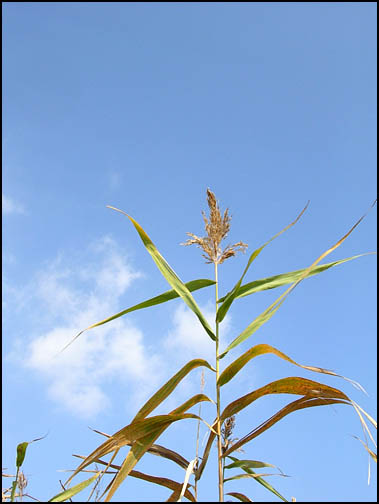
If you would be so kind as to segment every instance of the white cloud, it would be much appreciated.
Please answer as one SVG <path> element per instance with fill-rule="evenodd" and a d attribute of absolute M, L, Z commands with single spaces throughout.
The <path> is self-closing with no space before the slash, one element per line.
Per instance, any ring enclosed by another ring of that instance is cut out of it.
<path fill-rule="evenodd" d="M 215 357 L 215 343 L 208 335 L 193 312 L 181 303 L 174 313 L 173 320 L 174 327 L 169 333 L 165 341 L 165 348 L 170 352 L 175 351 L 176 355 L 187 362 L 189 359 L 198 358 L 205 358 L 212 364 Z M 215 321 L 214 323 L 215 313 L 214 309 L 209 302 L 206 306 L 200 308 L 214 332 L 215 330 Z M 230 326 L 230 318 L 228 314 L 221 325 L 220 338 L 221 342 L 228 333 Z"/>
<path fill-rule="evenodd" d="M 48 397 L 61 408 L 67 408 L 73 415 L 88 418 L 119 404 L 114 402 L 114 389 L 126 390 L 122 404 L 126 411 L 139 409 L 145 400 L 189 360 L 195 358 L 205 358 L 214 364 L 214 343 L 205 332 L 195 315 L 178 300 L 179 305 L 173 309 L 165 327 L 160 328 L 166 336 L 161 342 L 147 339 L 132 317 L 123 317 L 83 333 L 64 352 L 58 353 L 78 332 L 134 303 L 121 304 L 122 296 L 143 274 L 133 268 L 128 257 L 123 254 L 114 240 L 107 235 L 91 244 L 86 251 L 78 252 L 78 256 L 60 254 L 55 260 L 47 264 L 32 280 L 21 289 L 7 288 L 11 297 L 7 312 L 13 311 L 13 316 L 22 313 L 23 324 L 33 328 L 29 332 L 31 339 L 13 338 L 13 357 L 44 379 Z M 157 410 L 171 410 L 199 390 L 199 379 L 196 373 L 191 373 L 182 381 L 175 393 Z M 214 309 L 210 304 L 200 308 L 213 327 Z M 226 334 L 228 327 L 228 317 L 222 325 L 222 337 Z M 24 318 L 28 310 L 28 320 Z"/>
<path fill-rule="evenodd" d="M 133 390 L 138 390 L 138 402 L 155 389 L 161 378 L 159 357 L 150 355 L 146 349 L 143 333 L 129 320 L 121 318 L 82 334 L 78 339 L 63 352 L 58 353 L 80 330 L 120 310 L 120 297 L 141 274 L 132 268 L 126 256 L 121 253 L 115 241 L 107 236 L 91 246 L 89 251 L 92 261 L 85 258 L 85 267 L 65 265 L 75 262 L 72 257 L 64 259 L 62 255 L 37 275 L 33 282 L 33 290 L 27 285 L 25 290 L 41 320 L 49 328 L 41 331 L 42 322 L 27 345 L 24 360 L 25 365 L 46 379 L 48 396 L 55 402 L 69 409 L 73 414 L 84 417 L 90 417 L 110 407 L 111 403 L 106 384 L 112 379 L 112 384 L 127 384 Z M 128 394 L 131 401 L 137 400 L 137 394 Z"/>
<path fill-rule="evenodd" d="M 2 195 L 2 213 L 5 214 L 25 214 L 25 210 L 23 206 L 9 197 L 8 197 L 3 194 Z"/>

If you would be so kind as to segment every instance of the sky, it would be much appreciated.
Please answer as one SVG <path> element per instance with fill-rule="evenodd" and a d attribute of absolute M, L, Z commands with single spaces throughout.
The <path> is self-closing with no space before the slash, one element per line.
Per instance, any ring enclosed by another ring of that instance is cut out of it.
<path fill-rule="evenodd" d="M 3 2 L 3 170 L 2 174 L 3 274 L 3 466 L 13 475 L 17 444 L 48 435 L 28 448 L 23 468 L 28 480 L 27 493 L 44 501 L 61 491 L 60 484 L 79 463 L 71 454 L 89 455 L 104 439 L 87 427 L 111 434 L 128 424 L 145 401 L 190 359 L 203 358 L 215 364 L 214 345 L 195 317 L 180 299 L 130 314 L 85 333 L 57 358 L 55 354 L 83 328 L 169 289 L 129 220 L 105 205 L 120 208 L 138 221 L 182 281 L 214 277 L 213 265 L 206 264 L 198 248 L 181 246 L 189 232 L 204 236 L 202 212 L 207 210 L 206 189 L 213 190 L 222 210 L 228 207 L 233 220 L 225 243 L 247 242 L 248 252 L 229 259 L 219 267 L 219 293 L 224 296 L 240 278 L 250 254 L 297 217 L 309 199 L 309 207 L 296 225 L 269 244 L 251 265 L 244 282 L 307 267 L 351 228 L 376 199 L 376 60 L 376 2 L 296 3 L 113 3 Z M 303 281 L 268 322 L 221 361 L 222 368 L 257 343 L 269 343 L 301 364 L 323 367 L 360 382 L 367 396 L 342 379 L 303 370 L 270 354 L 255 358 L 221 392 L 222 407 L 251 391 L 286 376 L 300 376 L 340 388 L 376 419 L 376 255 L 366 255 Z M 293 412 L 233 455 L 274 464 L 290 477 L 271 476 L 266 479 L 289 501 L 376 501 L 376 466 L 371 463 L 371 484 L 367 486 L 368 454 L 355 436 L 364 437 L 354 408 L 336 405 Z M 283 287 L 235 300 L 219 330 L 221 350 L 284 291 Z M 329 262 L 376 250 L 376 210 L 375 206 L 343 244 L 322 262 Z M 234 437 L 241 438 L 297 396 L 282 394 L 261 398 L 237 415 Z M 156 441 L 192 460 L 195 456 L 197 421 L 192 419 L 174 425 Z M 166 501 L 170 491 L 128 476 L 114 498 L 121 501 Z M 154 414 L 166 414 L 200 390 L 201 368 L 189 374 Z M 185 470 L 170 462 L 146 453 L 136 470 L 182 482 Z M 199 501 L 218 501 L 216 453 L 214 449 L 199 485 Z M 241 492 L 257 501 L 279 500 L 251 478 L 227 482 L 225 492 Z M 210 324 L 214 325 L 214 291 L 211 286 L 193 294 Z M 215 399 L 214 373 L 204 370 L 205 394 Z M 202 403 L 201 416 L 211 424 L 215 416 L 214 404 Z M 207 440 L 207 426 L 200 425 L 200 456 Z M 87 499 L 87 489 L 73 500 Z"/>

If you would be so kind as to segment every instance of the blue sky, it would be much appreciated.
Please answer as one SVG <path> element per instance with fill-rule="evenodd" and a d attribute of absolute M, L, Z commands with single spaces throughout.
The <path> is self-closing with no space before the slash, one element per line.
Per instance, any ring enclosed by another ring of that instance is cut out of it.
<path fill-rule="evenodd" d="M 341 237 L 368 208 L 376 197 L 376 3 L 9 3 L 3 3 L 3 466 L 12 472 L 17 444 L 49 433 L 47 438 L 29 447 L 24 465 L 30 494 L 42 500 L 52 498 L 68 475 L 57 471 L 78 466 L 72 453 L 87 455 L 103 440 L 86 426 L 111 434 L 129 423 L 144 401 L 189 359 L 202 356 L 214 362 L 212 343 L 192 314 L 178 300 L 132 314 L 82 335 L 57 362 L 51 356 L 80 330 L 105 317 L 169 289 L 128 220 L 105 206 L 114 205 L 136 218 L 183 281 L 213 277 L 213 266 L 205 264 L 198 248 L 180 246 L 189 231 L 202 236 L 207 186 L 233 215 L 230 242 L 246 241 L 249 254 L 294 219 L 309 199 L 311 204 L 299 223 L 268 246 L 250 268 L 246 281 L 306 267 Z M 302 364 L 325 367 L 359 381 L 370 395 L 366 396 L 342 380 L 301 370 L 271 355 L 255 358 L 223 393 L 223 404 L 283 376 L 302 376 L 341 388 L 376 419 L 376 255 L 369 255 L 332 269 L 299 285 L 271 320 L 224 359 L 227 364 L 256 343 L 269 343 Z M 269 482 L 287 498 L 302 501 L 375 501 L 377 480 L 374 466 L 370 487 L 367 483 L 368 454 L 352 435 L 363 436 L 355 410 L 337 405 L 294 412 L 248 445 L 240 456 L 276 464 L 291 478 L 270 477 Z M 235 301 L 221 330 L 221 347 L 229 343 L 283 291 L 260 293 Z M 376 207 L 347 239 L 325 262 L 376 250 Z M 237 416 L 235 437 L 242 437 L 295 397 L 279 395 L 261 399 Z M 181 452 L 189 461 L 194 457 L 197 422 L 188 420 L 166 432 L 158 442 Z M 165 501 L 170 491 L 129 477 L 115 496 L 124 501 Z M 156 413 L 166 413 L 200 390 L 200 371 L 193 371 Z M 220 266 L 220 294 L 228 292 L 240 276 L 249 256 L 241 254 Z M 182 481 L 184 470 L 147 454 L 136 469 Z M 198 491 L 200 500 L 217 501 L 216 458 L 213 452 Z M 258 501 L 271 501 L 271 494 L 253 480 L 231 481 L 225 491 L 239 491 Z M 214 290 L 205 288 L 194 296 L 211 323 L 214 316 Z M 214 398 L 213 375 L 205 372 L 205 393 Z M 204 404 L 201 415 L 210 422 L 214 420 L 213 406 Z M 206 428 L 201 428 L 200 445 L 204 447 Z"/>

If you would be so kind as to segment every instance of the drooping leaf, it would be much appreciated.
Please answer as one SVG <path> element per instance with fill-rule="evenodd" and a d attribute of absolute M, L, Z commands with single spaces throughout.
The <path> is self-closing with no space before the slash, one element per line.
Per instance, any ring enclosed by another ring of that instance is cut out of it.
<path fill-rule="evenodd" d="M 216 321 L 221 322 L 224 318 L 232 303 L 236 297 L 239 290 L 241 286 L 243 278 L 244 278 L 249 268 L 252 263 L 258 256 L 263 249 L 272 241 L 277 237 L 294 225 L 300 218 L 305 211 L 309 204 L 309 200 L 307 204 L 301 212 L 296 218 L 296 219 L 275 235 L 271 238 L 259 248 L 257 249 L 251 254 L 246 267 L 241 277 L 232 290 L 225 297 L 222 304 L 217 311 Z"/>
<path fill-rule="evenodd" d="M 100 474 L 100 472 L 98 472 L 92 477 L 78 484 L 73 487 L 62 492 L 58 494 L 48 501 L 49 502 L 63 502 L 69 499 L 80 492 L 81 491 L 91 484 Z"/>
<path fill-rule="evenodd" d="M 182 484 L 168 478 L 158 477 L 146 474 L 138 471 L 132 470 L 129 476 L 151 482 L 164 487 L 180 492 L 182 488 Z M 116 464 L 108 464 L 107 462 L 100 459 L 96 459 L 95 462 L 104 466 L 108 466 L 113 469 L 120 470 L 121 466 Z M 187 488 L 184 495 L 189 501 L 195 502 L 195 499 L 192 493 Z M 80 458 L 85 459 L 83 456 L 75 455 Z"/>
<path fill-rule="evenodd" d="M 242 502 L 254 502 L 248 498 L 248 497 L 241 493 L 237 492 L 231 492 L 226 494 L 236 498 L 237 499 Z"/>
<path fill-rule="evenodd" d="M 281 410 L 265 421 L 248 434 L 229 447 L 223 454 L 224 457 L 229 457 L 231 453 L 237 450 L 250 441 L 261 434 L 287 415 L 293 412 L 304 408 L 329 405 L 334 404 L 345 404 L 349 405 L 350 403 L 342 399 L 320 398 L 305 396 L 288 404 L 284 407 Z"/>
<path fill-rule="evenodd" d="M 306 270 L 306 268 L 289 272 L 261 279 L 256 280 L 243 285 L 237 290 L 235 299 L 247 296 L 257 292 L 277 288 L 294 282 L 299 279 Z M 377 254 L 375 252 L 366 253 L 357 255 L 347 258 L 329 263 L 324 264 L 314 267 L 310 272 L 308 276 L 309 277 L 316 275 L 329 269 L 335 266 L 355 259 L 366 255 Z M 226 296 L 218 300 L 219 303 L 223 302 L 226 298 Z"/>
<path fill-rule="evenodd" d="M 131 448 L 121 467 L 119 472 L 109 486 L 109 491 L 106 500 L 109 500 L 122 482 L 142 457 L 150 448 L 156 440 L 173 422 L 188 418 L 194 418 L 199 419 L 198 415 L 186 414 L 183 412 L 201 401 L 211 401 L 203 394 L 197 394 L 172 411 L 169 415 L 163 415 L 152 417 L 137 421 L 135 420 L 130 424 L 119 431 L 92 452 L 77 468 L 67 481 L 68 484 L 76 474 L 101 457 L 123 446 L 131 444 Z M 139 436 L 144 432 L 145 436 Z"/>
<path fill-rule="evenodd" d="M 91 325 L 85 329 L 81 331 L 61 350 L 61 352 L 74 342 L 78 337 L 86 331 L 102 325 L 112 321 L 126 314 L 131 312 L 149 307 L 166 302 L 179 297 L 179 295 L 176 291 L 172 289 L 150 299 L 135 305 L 120 312 L 101 321 Z M 186 283 L 185 285 L 190 292 L 192 292 L 215 284 L 215 281 L 206 279 L 198 279 Z"/>
<path fill-rule="evenodd" d="M 256 476 L 255 480 L 278 497 L 285 502 L 288 502 L 281 494 L 259 475 L 256 475 L 257 474 L 250 468 L 243 469 L 248 473 Z M 238 459 L 234 457 L 227 457 L 229 458 L 236 462 Z"/>
<path fill-rule="evenodd" d="M 229 482 L 227 481 L 242 479 L 251 478 L 258 479 L 259 477 L 266 476 L 264 477 L 271 476 L 277 476 L 288 477 L 287 475 L 279 473 L 265 473 L 261 474 L 255 473 L 252 471 L 251 473 L 247 474 L 242 473 L 229 478 L 223 479 L 224 483 Z"/>
<path fill-rule="evenodd" d="M 274 381 L 239 398 L 229 404 L 224 410 L 221 415 L 221 422 L 234 415 L 251 404 L 252 402 L 265 395 L 287 393 L 285 394 L 306 395 L 309 397 L 320 397 L 346 400 L 350 402 L 348 396 L 338 389 L 329 386 L 318 382 L 300 377 L 288 377 Z"/>
<path fill-rule="evenodd" d="M 224 469 L 243 468 L 243 469 L 248 468 L 260 468 L 265 467 L 278 468 L 275 465 L 267 463 L 261 461 L 251 460 L 239 460 L 237 459 L 232 463 L 224 466 Z"/>
<path fill-rule="evenodd" d="M 158 437 L 162 434 L 166 427 L 165 427 L 158 430 L 150 436 L 140 439 L 138 443 L 133 444 L 126 458 L 123 463 L 119 472 L 111 486 L 105 501 L 109 501 L 117 489 L 133 468 L 146 452 Z M 171 412 L 170 415 L 180 415 L 190 407 L 192 407 L 195 403 L 209 399 L 202 394 L 198 394 Z M 196 402 L 195 398 L 199 398 Z"/>
<path fill-rule="evenodd" d="M 157 391 L 144 405 L 138 412 L 134 418 L 133 422 L 144 418 L 168 397 L 180 382 L 189 372 L 198 367 L 201 366 L 207 367 L 209 369 L 215 371 L 213 367 L 206 361 L 202 359 L 193 359 L 186 364 Z"/>
<path fill-rule="evenodd" d="M 334 372 L 333 371 L 318 367 L 301 365 L 277 349 L 267 344 L 258 344 L 247 351 L 233 362 L 223 371 L 218 380 L 218 385 L 222 386 L 229 382 L 250 360 L 262 354 L 271 353 L 299 367 L 312 371 L 330 375 L 342 378 L 350 382 L 357 387 L 363 390 L 361 386 L 356 382 Z"/>
<path fill-rule="evenodd" d="M 197 304 L 186 285 L 182 282 L 178 276 L 160 253 L 149 237 L 136 220 L 121 210 L 111 206 L 107 205 L 108 208 L 115 210 L 127 216 L 134 226 L 137 231 L 147 250 L 150 254 L 161 273 L 171 286 L 178 294 L 192 311 L 193 311 L 208 334 L 214 341 L 217 340 L 208 322 L 200 310 Z"/>
<path fill-rule="evenodd" d="M 221 359 L 232 349 L 244 341 L 272 317 L 295 287 L 305 278 L 309 275 L 315 266 L 328 255 L 341 245 L 345 240 L 359 224 L 364 218 L 366 215 L 365 213 L 351 228 L 348 232 L 331 247 L 322 254 L 307 268 L 304 271 L 300 277 L 260 315 L 244 329 L 240 335 L 236 337 L 226 349 L 219 357 Z M 376 203 L 376 199 L 370 207 L 371 209 Z"/>
<path fill-rule="evenodd" d="M 96 459 L 104 456 L 113 451 L 140 439 L 152 435 L 161 430 L 165 430 L 171 423 L 176 422 L 180 420 L 192 418 L 197 419 L 201 418 L 196 415 L 188 413 L 182 413 L 180 414 L 176 414 L 160 415 L 133 422 L 119 431 L 92 452 L 79 466 L 74 472 L 67 482 L 67 485 L 76 474 L 93 462 Z"/>
<path fill-rule="evenodd" d="M 208 440 L 202 457 L 201 458 L 201 462 L 198 468 L 195 473 L 195 481 L 198 481 L 201 477 L 204 470 L 209 457 L 210 451 L 213 443 L 216 437 L 216 434 L 213 429 L 209 434 Z M 215 423 L 215 421 L 213 425 L 214 427 Z"/>

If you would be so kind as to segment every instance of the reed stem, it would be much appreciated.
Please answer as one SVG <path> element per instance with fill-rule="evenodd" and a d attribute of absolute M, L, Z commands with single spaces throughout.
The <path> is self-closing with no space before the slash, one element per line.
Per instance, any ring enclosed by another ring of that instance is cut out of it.
<path fill-rule="evenodd" d="M 217 433 L 218 459 L 218 475 L 219 497 L 219 502 L 224 502 L 223 481 L 222 453 L 221 427 L 220 416 L 220 388 L 218 384 L 219 372 L 219 324 L 216 318 L 216 392 L 217 414 L 217 423 L 216 427 Z M 216 315 L 218 308 L 218 275 L 217 262 L 215 262 L 215 287 L 216 309 Z"/>

